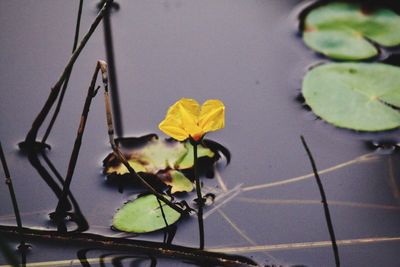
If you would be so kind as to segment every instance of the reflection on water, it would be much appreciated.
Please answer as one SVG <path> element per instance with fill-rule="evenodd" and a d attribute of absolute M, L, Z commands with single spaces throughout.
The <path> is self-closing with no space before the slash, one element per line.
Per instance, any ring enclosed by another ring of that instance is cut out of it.
<path fill-rule="evenodd" d="M 236 253 L 252 257 L 258 262 L 267 266 L 273 262 L 303 263 L 309 266 L 330 266 L 333 262 L 323 214 L 309 165 L 297 137 L 303 133 L 313 149 L 327 193 L 344 266 L 399 266 L 398 251 L 400 189 L 397 150 L 388 145 L 377 149 L 391 153 L 375 153 L 376 147 L 365 146 L 364 141 L 377 140 L 380 145 L 389 139 L 398 140 L 399 130 L 381 134 L 359 133 L 338 129 L 309 117 L 294 99 L 307 66 L 320 59 L 302 46 L 288 14 L 298 1 L 211 1 L 157 2 L 120 0 L 121 9 L 113 13 L 112 25 L 120 101 L 124 116 L 124 132 L 136 137 L 154 131 L 167 105 L 180 97 L 221 98 L 227 105 L 227 130 L 211 137 L 226 143 L 234 155 L 230 167 L 216 173 L 216 180 L 204 180 L 205 186 L 217 197 L 207 211 L 213 211 L 206 219 L 206 248 L 214 252 Z M 189 219 L 180 223 L 172 242 L 185 245 L 171 252 L 158 250 L 170 241 L 163 231 L 143 236 L 117 238 L 114 242 L 148 240 L 155 242 L 142 251 L 120 248 L 128 244 L 93 243 L 78 239 L 83 237 L 98 242 L 97 237 L 84 235 L 89 231 L 103 237 L 117 235 L 110 227 L 112 213 L 128 199 L 134 198 L 141 191 L 129 186 L 121 195 L 108 186 L 101 174 L 101 160 L 110 150 L 106 142 L 103 107 L 99 100 L 93 103 L 74 178 L 68 197 L 69 219 L 64 221 L 70 235 L 58 241 L 45 237 L 61 235 L 49 221 L 48 214 L 54 210 L 62 189 L 65 171 L 83 103 L 84 93 L 94 64 L 104 52 L 104 34 L 101 30 L 95 33 L 74 69 L 61 113 L 48 140 L 53 149 L 25 156 L 13 150 L 13 146 L 23 138 L 48 93 L 49 83 L 56 77 L 69 54 L 77 3 L 62 2 L 55 5 L 49 2 L 46 6 L 51 12 L 29 2 L 23 4 L 4 1 L 0 4 L 1 23 L 3 51 L 8 51 L 7 64 L 0 65 L 1 87 L 11 89 L 3 91 L 0 103 L 3 125 L 0 133 L 15 181 L 15 187 L 20 200 L 23 224 L 27 227 L 38 229 L 37 236 L 30 239 L 33 247 L 27 255 L 28 262 L 46 262 L 52 266 L 159 266 L 197 266 L 204 259 L 216 261 L 214 255 L 191 255 L 188 259 L 184 251 L 197 244 L 195 222 Z M 5 188 L 0 188 L 0 217 L 1 225 L 15 225 Z M 19 242 L 14 229 L 5 227 L 1 236 L 14 248 Z M 84 7 L 82 22 L 85 29 L 92 21 L 94 12 L 87 3 Z M 60 35 L 67 27 L 71 34 Z"/>

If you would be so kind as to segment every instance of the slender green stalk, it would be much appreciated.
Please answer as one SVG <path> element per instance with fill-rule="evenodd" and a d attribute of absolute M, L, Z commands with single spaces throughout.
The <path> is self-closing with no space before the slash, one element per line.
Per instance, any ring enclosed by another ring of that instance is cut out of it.
<path fill-rule="evenodd" d="M 4 152 L 0 141 L 0 156 L 5 176 L 5 183 L 7 184 L 12 202 L 13 207 L 19 234 L 20 242 L 20 246 L 22 250 L 25 245 L 25 242 L 22 225 L 22 221 L 21 219 L 17 201 L 12 181 L 11 177 L 6 160 Z"/>
<path fill-rule="evenodd" d="M 198 219 L 199 233 L 200 244 L 199 247 L 201 250 L 204 249 L 204 232 L 203 211 L 203 207 L 204 203 L 201 191 L 201 186 L 198 173 L 198 152 L 197 154 L 198 146 L 198 142 L 194 141 L 195 142 L 191 142 L 193 146 L 193 150 L 194 162 L 193 166 L 194 172 L 194 176 L 196 185 L 196 189 L 198 204 L 198 210 L 197 215 Z"/>
<path fill-rule="evenodd" d="M 312 166 L 313 171 L 316 179 L 322 200 L 320 201 L 323 203 L 324 211 L 328 228 L 332 244 L 333 252 L 334 252 L 335 262 L 337 267 L 340 267 L 340 260 L 338 248 L 332 222 L 328 205 L 326 195 L 324 190 L 323 185 L 319 176 L 315 161 L 313 157 L 303 136 L 301 136 L 301 140 L 304 147 L 306 151 Z"/>

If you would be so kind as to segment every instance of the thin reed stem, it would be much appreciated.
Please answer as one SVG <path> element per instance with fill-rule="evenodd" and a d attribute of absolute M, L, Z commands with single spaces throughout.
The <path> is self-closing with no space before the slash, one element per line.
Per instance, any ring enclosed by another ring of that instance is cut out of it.
<path fill-rule="evenodd" d="M 340 267 L 340 260 L 339 253 L 333 226 L 327 201 L 326 195 L 324 190 L 323 185 L 319 176 L 315 161 L 313 157 L 303 136 L 301 136 L 301 141 L 307 153 L 309 159 L 311 163 L 314 174 L 320 193 L 324 209 L 325 216 L 330 236 L 332 244 L 333 251 L 335 259 L 336 267 Z"/>
<path fill-rule="evenodd" d="M 121 107 L 119 99 L 119 94 L 117 76 L 114 50 L 112 33 L 111 20 L 111 15 L 113 10 L 119 10 L 119 4 L 113 3 L 114 8 L 110 8 L 106 13 L 103 20 L 104 37 L 104 41 L 106 53 L 107 62 L 108 66 L 108 78 L 110 86 L 111 98 L 111 102 L 113 110 L 113 114 L 115 134 L 119 137 L 123 136 L 122 114 Z"/>
<path fill-rule="evenodd" d="M 36 140 L 38 132 L 40 128 L 47 116 L 49 112 L 56 100 L 60 92 L 62 84 L 63 84 L 67 76 L 81 52 L 94 32 L 106 13 L 106 12 L 110 7 L 113 1 L 114 0 L 106 0 L 102 8 L 99 12 L 94 21 L 76 49 L 70 58 L 58 80 L 52 88 L 47 100 L 39 113 L 35 119 L 30 130 L 27 135 L 24 142 L 20 144 L 20 148 L 31 150 L 36 148 Z"/>
<path fill-rule="evenodd" d="M 73 149 L 71 155 L 66 177 L 61 196 L 57 206 L 54 218 L 58 225 L 59 230 L 66 231 L 66 228 L 61 228 L 63 219 L 64 219 L 66 210 L 65 206 L 70 188 L 70 186 L 78 157 L 84 131 L 91 103 L 93 98 L 97 92 L 95 86 L 98 73 L 101 71 L 104 90 L 105 101 L 108 132 L 111 146 L 115 154 L 118 158 L 127 168 L 134 178 L 138 179 L 145 187 L 159 199 L 178 212 L 182 214 L 188 213 L 186 211 L 170 201 L 158 192 L 139 175 L 134 170 L 129 164 L 124 156 L 119 149 L 114 140 L 114 130 L 112 120 L 112 115 L 108 87 L 107 67 L 107 63 L 103 61 L 98 61 L 89 87 L 82 114 Z"/>
<path fill-rule="evenodd" d="M 96 66 L 88 91 L 84 106 L 81 117 L 80 123 L 77 131 L 77 135 L 75 141 L 71 155 L 65 180 L 62 193 L 57 206 L 55 214 L 56 218 L 56 223 L 64 219 L 65 211 L 66 211 L 65 207 L 65 203 L 69 194 L 70 186 L 78 158 L 83 136 L 91 103 L 95 95 L 96 90 L 95 88 L 97 76 L 100 69 L 100 64 L 96 64 Z"/>
<path fill-rule="evenodd" d="M 41 142 L 42 142 L 43 145 L 46 141 L 53 127 L 61 108 L 65 94 L 73 67 L 72 65 L 71 67 L 67 74 L 66 75 L 57 104 L 55 110 L 47 128 Z M 80 24 L 82 12 L 83 2 L 83 0 L 80 0 L 78 10 L 77 20 L 75 29 L 74 40 L 73 44 L 72 53 L 74 53 L 77 47 L 79 39 Z"/>
<path fill-rule="evenodd" d="M 2 146 L 1 141 L 0 144 L 0 156 L 5 176 L 5 183 L 7 184 L 9 191 L 16 220 L 20 242 L 20 248 L 21 250 L 25 249 L 26 245 L 22 226 L 22 222 L 18 206 L 18 204 L 11 177 L 8 167 L 4 152 Z"/>

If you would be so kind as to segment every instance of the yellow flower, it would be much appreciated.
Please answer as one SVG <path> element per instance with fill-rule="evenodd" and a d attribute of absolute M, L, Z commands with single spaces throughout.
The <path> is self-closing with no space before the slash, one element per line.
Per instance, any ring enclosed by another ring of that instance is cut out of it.
<path fill-rule="evenodd" d="M 182 141 L 190 137 L 196 141 L 198 141 L 208 132 L 215 131 L 224 128 L 224 113 L 225 107 L 222 101 L 218 100 L 207 100 L 201 107 L 197 101 L 193 99 L 182 98 L 169 108 L 165 118 L 159 125 L 160 130 L 177 140 Z"/>

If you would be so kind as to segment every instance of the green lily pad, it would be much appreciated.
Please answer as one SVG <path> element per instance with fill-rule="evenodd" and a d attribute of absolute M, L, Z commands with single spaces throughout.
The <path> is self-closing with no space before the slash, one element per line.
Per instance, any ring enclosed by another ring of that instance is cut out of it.
<path fill-rule="evenodd" d="M 400 106 L 400 68 L 394 66 L 378 63 L 330 63 L 314 68 L 304 77 L 302 92 L 307 105 L 311 107 L 312 111 L 321 118 L 334 125 L 340 127 L 363 131 L 379 131 L 393 129 L 400 126 L 400 113 L 398 109 Z"/>
<path fill-rule="evenodd" d="M 158 200 L 154 195 L 147 195 L 138 198 L 135 200 L 126 204 L 115 213 L 113 220 L 113 226 L 120 231 L 136 233 L 146 233 L 151 232 L 165 228 L 166 226 Z M 170 225 L 178 221 L 180 217 L 180 213 L 171 208 L 161 201 L 163 211 L 168 225 Z M 170 199 L 167 195 L 166 198 Z"/>
<path fill-rule="evenodd" d="M 312 10 L 305 18 L 303 38 L 307 46 L 331 58 L 347 60 L 357 60 L 369 58 L 378 54 L 378 50 L 369 40 L 373 41 L 380 45 L 388 47 L 396 46 L 400 44 L 400 16 L 393 11 L 383 8 L 365 12 L 360 4 L 339 2 L 333 2 Z"/>
<path fill-rule="evenodd" d="M 187 152 L 181 159 L 176 162 L 175 167 L 178 169 L 187 169 L 192 167 L 193 165 L 194 160 L 193 147 L 189 142 L 187 142 L 184 144 L 187 151 Z M 198 148 L 197 152 L 198 158 L 206 157 L 213 158 L 215 154 L 211 149 L 203 147 L 204 146 L 199 145 Z"/>

